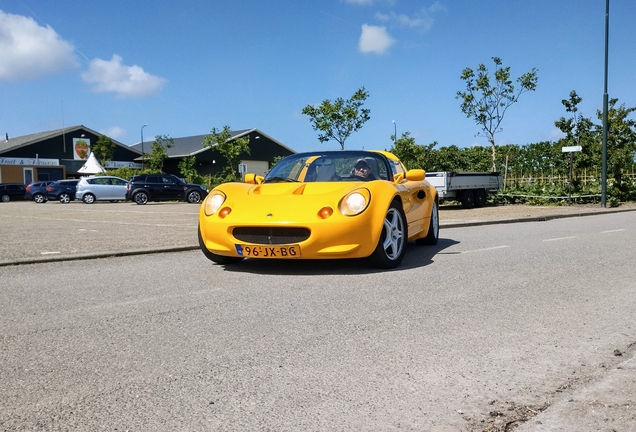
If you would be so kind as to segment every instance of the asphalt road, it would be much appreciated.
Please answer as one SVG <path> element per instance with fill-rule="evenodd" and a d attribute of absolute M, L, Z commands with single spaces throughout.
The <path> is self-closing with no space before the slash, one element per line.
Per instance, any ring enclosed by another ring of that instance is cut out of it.
<path fill-rule="evenodd" d="M 374 272 L 360 262 L 247 261 L 236 267 L 214 266 L 197 251 L 156 254 L 0 267 L 0 431 L 62 430 L 199 431 L 275 430 L 377 431 L 396 430 L 437 431 L 499 430 L 519 424 L 515 418 L 528 417 L 523 430 L 636 430 L 633 385 L 616 386 L 601 392 L 632 403 L 615 410 L 605 398 L 590 406 L 593 386 L 630 367 L 636 334 L 633 272 L 636 212 L 538 222 L 445 229 L 437 247 L 410 246 L 402 266 L 394 271 Z M 584 417 L 585 427 L 570 428 Z"/>

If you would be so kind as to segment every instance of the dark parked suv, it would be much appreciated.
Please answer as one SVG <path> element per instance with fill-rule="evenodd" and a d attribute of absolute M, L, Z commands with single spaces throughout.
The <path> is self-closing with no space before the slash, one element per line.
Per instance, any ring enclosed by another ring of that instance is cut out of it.
<path fill-rule="evenodd" d="M 47 192 L 46 188 L 54 181 L 37 181 L 30 183 L 26 188 L 25 200 L 32 200 L 38 203 L 45 203 L 47 200 Z"/>
<path fill-rule="evenodd" d="M 149 201 L 166 201 L 177 200 L 186 201 L 190 203 L 200 203 L 207 196 L 208 192 L 204 186 L 195 184 L 187 184 L 175 175 L 167 174 L 144 174 L 132 177 L 127 185 L 126 200 L 132 200 L 141 205 L 145 204 Z"/>
<path fill-rule="evenodd" d="M 12 200 L 23 200 L 26 192 L 26 186 L 23 184 L 0 184 L 0 202 L 8 202 Z"/>
<path fill-rule="evenodd" d="M 50 200 L 58 200 L 62 203 L 68 203 L 71 201 L 75 200 L 76 188 L 79 180 L 59 180 L 49 185 L 46 190 L 47 192 L 47 198 Z"/>

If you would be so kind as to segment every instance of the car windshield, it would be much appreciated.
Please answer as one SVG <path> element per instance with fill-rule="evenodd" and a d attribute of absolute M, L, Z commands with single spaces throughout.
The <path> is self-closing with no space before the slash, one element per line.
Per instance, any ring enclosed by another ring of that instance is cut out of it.
<path fill-rule="evenodd" d="M 289 182 L 323 182 L 356 181 L 388 180 L 390 170 L 385 157 L 378 153 L 366 151 L 335 151 L 331 152 L 302 153 L 289 156 L 280 161 L 265 177 L 264 183 Z"/>

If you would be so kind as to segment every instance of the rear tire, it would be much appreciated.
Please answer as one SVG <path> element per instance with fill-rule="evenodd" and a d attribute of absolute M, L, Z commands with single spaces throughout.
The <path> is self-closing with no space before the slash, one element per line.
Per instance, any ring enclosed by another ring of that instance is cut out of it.
<path fill-rule="evenodd" d="M 198 237 L 199 245 L 205 257 L 214 262 L 218 264 L 225 265 L 229 265 L 236 264 L 240 262 L 245 258 L 241 257 L 231 257 L 214 254 L 207 249 L 202 238 L 200 227 L 199 226 L 198 233 Z"/>
<path fill-rule="evenodd" d="M 393 201 L 390 206 L 385 217 L 381 234 L 375 250 L 370 258 L 372 263 L 378 268 L 389 269 L 395 268 L 400 265 L 406 253 L 407 233 L 406 217 L 402 208 L 398 202 Z"/>
<path fill-rule="evenodd" d="M 34 195 L 33 199 L 35 202 L 36 203 L 44 203 L 48 200 L 46 198 L 43 194 L 39 194 L 39 193 Z"/>
<path fill-rule="evenodd" d="M 6 202 L 5 203 L 10 201 L 10 196 L 8 195 L 2 195 L 1 198 L 0 198 L 2 202 Z"/>
<path fill-rule="evenodd" d="M 84 203 L 89 204 L 91 204 L 95 202 L 95 196 L 92 194 L 85 194 L 82 199 Z"/>
<path fill-rule="evenodd" d="M 486 197 L 487 199 L 486 191 L 483 189 L 479 189 L 474 192 L 474 203 L 475 207 L 480 208 L 485 206 L 486 204 Z"/>
<path fill-rule="evenodd" d="M 148 201 L 148 197 L 147 193 L 143 192 L 136 192 L 133 198 L 135 202 L 139 205 L 145 205 Z"/>
<path fill-rule="evenodd" d="M 59 202 L 65 204 L 69 203 L 71 200 L 71 196 L 67 193 L 62 193 L 59 197 Z"/>
<path fill-rule="evenodd" d="M 435 245 L 438 243 L 439 235 L 439 218 L 438 205 L 436 201 L 434 201 L 433 206 L 431 213 L 429 228 L 427 236 L 416 240 L 416 244 L 421 245 Z"/>

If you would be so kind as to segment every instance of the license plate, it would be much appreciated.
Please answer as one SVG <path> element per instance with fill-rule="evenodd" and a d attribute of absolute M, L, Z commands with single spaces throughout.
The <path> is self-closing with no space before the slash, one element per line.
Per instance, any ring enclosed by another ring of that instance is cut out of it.
<path fill-rule="evenodd" d="M 301 254 L 299 245 L 261 246 L 243 245 L 237 244 L 236 249 L 239 256 L 255 258 L 300 258 Z"/>

